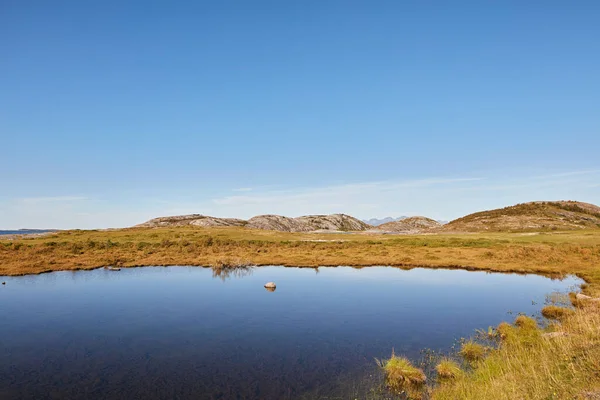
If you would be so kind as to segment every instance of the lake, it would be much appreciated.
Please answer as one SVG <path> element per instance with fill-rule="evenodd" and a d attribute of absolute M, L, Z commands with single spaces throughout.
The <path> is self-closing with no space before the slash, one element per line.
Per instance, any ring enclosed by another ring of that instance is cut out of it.
<path fill-rule="evenodd" d="M 51 230 L 31 229 L 22 229 L 18 230 L 0 230 L 0 236 L 7 235 L 20 235 L 39 234 L 51 232 L 55 232 L 55 230 Z"/>
<path fill-rule="evenodd" d="M 154 267 L 50 273 L 36 276 L 2 277 L 6 284 L 0 287 L 0 398 L 5 399 L 166 399 L 263 399 L 346 398 L 361 391 L 361 382 L 378 374 L 374 359 L 388 357 L 393 351 L 417 360 L 422 349 L 448 351 L 459 338 L 472 335 L 475 329 L 493 326 L 504 320 L 512 321 L 518 312 L 530 314 L 539 312 L 547 294 L 556 291 L 564 292 L 582 282 L 575 278 L 555 280 L 539 276 L 420 268 L 409 270 L 387 267 L 288 268 L 275 266 L 255 268 L 240 274 L 217 274 L 212 269 L 197 267 Z M 274 292 L 267 291 L 263 285 L 271 280 L 278 285 Z"/>

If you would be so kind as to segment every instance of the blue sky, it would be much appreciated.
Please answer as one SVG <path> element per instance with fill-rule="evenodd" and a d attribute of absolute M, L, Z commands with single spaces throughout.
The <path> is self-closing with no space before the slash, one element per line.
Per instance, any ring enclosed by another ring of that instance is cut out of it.
<path fill-rule="evenodd" d="M 91 1 L 4 1 L 0 5 L 0 138 L 0 230 L 27 227 L 92 228 L 128 226 L 156 216 L 191 212 L 244 218 L 263 213 L 301 214 L 343 212 L 363 218 L 420 214 L 447 220 L 472 212 L 532 200 L 574 199 L 600 204 L 600 3 L 594 1 L 419 2 L 415 1 Z"/>

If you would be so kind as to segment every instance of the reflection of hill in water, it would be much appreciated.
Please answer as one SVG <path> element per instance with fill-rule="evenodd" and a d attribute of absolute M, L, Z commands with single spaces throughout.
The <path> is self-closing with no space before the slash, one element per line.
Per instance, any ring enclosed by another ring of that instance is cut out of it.
<path fill-rule="evenodd" d="M 253 266 L 212 266 L 212 274 L 213 278 L 220 278 L 223 282 L 232 277 L 238 278 L 252 275 L 254 268 Z"/>

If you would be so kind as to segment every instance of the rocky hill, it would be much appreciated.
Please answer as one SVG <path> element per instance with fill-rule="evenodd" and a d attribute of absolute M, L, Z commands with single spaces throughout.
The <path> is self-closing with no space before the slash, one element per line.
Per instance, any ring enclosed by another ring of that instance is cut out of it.
<path fill-rule="evenodd" d="M 209 227 L 230 226 L 246 227 L 252 229 L 271 230 L 288 232 L 343 231 L 359 231 L 401 233 L 409 234 L 442 232 L 525 232 L 555 230 L 568 230 L 590 228 L 600 228 L 600 207 L 587 203 L 571 201 L 557 201 L 553 202 L 533 202 L 520 204 L 500 209 L 478 212 L 455 220 L 443 225 L 438 221 L 423 217 L 410 217 L 382 224 L 375 227 L 346 214 L 316 215 L 303 216 L 294 218 L 277 215 L 260 215 L 247 220 L 228 218 L 219 218 L 197 214 L 156 218 L 141 224 L 136 227 L 168 227 L 191 226 Z"/>
<path fill-rule="evenodd" d="M 239 219 L 229 218 L 220 218 L 195 214 L 187 215 L 155 218 L 135 226 L 137 227 L 161 227 L 200 226 L 204 227 L 219 226 L 243 226 L 247 224 L 247 221 Z"/>
<path fill-rule="evenodd" d="M 294 218 L 277 215 L 259 215 L 248 220 L 248 224 L 246 225 L 248 228 L 257 229 L 291 232 L 307 232 L 312 230 L 309 226 Z"/>
<path fill-rule="evenodd" d="M 247 221 L 238 219 L 226 218 L 218 218 L 196 214 L 188 215 L 156 218 L 135 226 L 138 227 L 160 227 L 201 226 L 205 227 L 218 226 L 245 226 L 252 229 L 272 230 L 290 232 L 333 231 L 363 231 L 372 227 L 371 226 L 353 217 L 343 214 L 321 215 L 313 215 L 294 218 L 276 215 L 261 215 L 253 217 Z"/>
<path fill-rule="evenodd" d="M 371 228 L 371 226 L 351 216 L 344 214 L 333 214 L 329 215 L 312 215 L 295 218 L 298 221 L 307 225 L 313 230 L 338 231 L 363 231 Z"/>
<path fill-rule="evenodd" d="M 587 203 L 571 201 L 557 201 L 553 202 L 533 202 L 487 211 L 478 212 L 452 221 L 440 228 L 441 231 L 458 232 L 481 232 L 486 231 L 495 232 L 504 231 L 508 232 L 523 231 L 568 230 L 591 228 L 600 228 L 600 207 Z"/>
<path fill-rule="evenodd" d="M 249 228 L 272 230 L 291 232 L 331 231 L 363 231 L 372 227 L 371 226 L 353 217 L 343 214 L 333 214 L 329 215 L 312 215 L 293 218 L 275 215 L 262 215 L 251 218 L 246 226 Z"/>
<path fill-rule="evenodd" d="M 442 226 L 439 222 L 429 218 L 420 216 L 416 216 L 414 217 L 406 218 L 401 220 L 385 223 L 376 227 L 375 230 L 387 232 L 412 234 L 421 233 Z"/>

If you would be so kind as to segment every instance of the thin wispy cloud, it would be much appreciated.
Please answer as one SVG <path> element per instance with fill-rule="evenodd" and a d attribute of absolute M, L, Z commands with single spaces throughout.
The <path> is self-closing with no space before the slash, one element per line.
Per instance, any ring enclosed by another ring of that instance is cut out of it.
<path fill-rule="evenodd" d="M 253 190 L 253 188 L 247 187 L 244 187 L 240 188 L 236 188 L 232 190 L 235 192 L 249 192 Z"/>
<path fill-rule="evenodd" d="M 413 188 L 478 181 L 484 178 L 470 178 L 433 178 L 416 180 L 396 181 L 381 181 L 334 185 L 325 187 L 301 188 L 281 190 L 272 190 L 250 195 L 242 195 L 228 196 L 211 200 L 216 204 L 221 205 L 260 204 L 270 203 L 291 202 L 314 200 L 344 196 L 344 197 L 367 193 L 396 191 L 400 189 Z"/>
<path fill-rule="evenodd" d="M 88 199 L 87 197 L 79 196 L 53 196 L 51 197 L 33 197 L 21 198 L 20 201 L 26 204 L 54 203 L 63 203 L 83 201 Z"/>
<path fill-rule="evenodd" d="M 326 186 L 255 190 L 251 193 L 214 198 L 207 204 L 202 205 L 202 212 L 217 214 L 221 216 L 233 216 L 245 218 L 260 214 L 278 214 L 291 216 L 314 214 L 346 213 L 361 217 L 368 217 L 374 215 L 400 214 L 422 208 L 423 204 L 438 198 L 443 198 L 445 192 L 473 185 L 486 180 L 482 177 L 435 177 L 421 179 L 392 181 L 378 181 L 337 184 Z M 419 200 L 425 196 L 427 200 Z"/>
<path fill-rule="evenodd" d="M 593 201 L 594 189 L 588 185 L 596 183 L 600 170 L 587 170 L 585 171 L 567 171 L 544 176 L 524 175 L 473 177 L 437 177 L 413 180 L 361 182 L 326 186 L 260 190 L 249 193 L 215 198 L 201 205 L 203 212 L 214 213 L 224 216 L 250 217 L 258 214 L 271 213 L 293 216 L 342 212 L 366 218 L 376 215 L 382 216 L 393 215 L 425 215 L 440 219 L 452 219 L 475 211 L 506 206 L 522 202 L 537 200 L 554 200 L 575 198 Z"/>
<path fill-rule="evenodd" d="M 600 169 L 591 169 L 589 170 L 585 170 L 575 171 L 556 173 L 545 175 L 536 176 L 530 177 L 533 179 L 543 179 L 561 177 L 567 177 L 581 175 L 599 174 L 600 173 Z"/>

